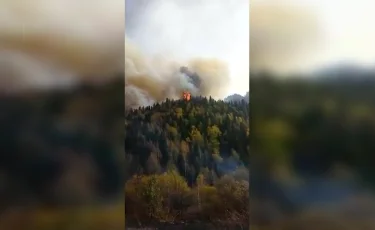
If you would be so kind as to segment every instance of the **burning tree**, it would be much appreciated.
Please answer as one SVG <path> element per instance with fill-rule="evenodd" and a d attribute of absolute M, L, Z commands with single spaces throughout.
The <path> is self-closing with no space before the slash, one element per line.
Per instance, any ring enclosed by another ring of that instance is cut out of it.
<path fill-rule="evenodd" d="M 191 93 L 188 91 L 183 91 L 182 98 L 187 101 L 189 101 L 191 98 Z"/>

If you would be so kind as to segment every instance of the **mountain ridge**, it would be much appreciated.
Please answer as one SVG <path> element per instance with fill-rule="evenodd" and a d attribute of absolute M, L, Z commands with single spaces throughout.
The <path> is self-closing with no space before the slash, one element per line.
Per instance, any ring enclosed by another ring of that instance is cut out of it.
<path fill-rule="evenodd" d="M 228 96 L 224 98 L 224 101 L 228 102 L 232 102 L 244 100 L 247 102 L 251 101 L 250 100 L 250 96 L 248 91 L 246 94 L 242 96 L 242 95 L 236 93 Z"/>

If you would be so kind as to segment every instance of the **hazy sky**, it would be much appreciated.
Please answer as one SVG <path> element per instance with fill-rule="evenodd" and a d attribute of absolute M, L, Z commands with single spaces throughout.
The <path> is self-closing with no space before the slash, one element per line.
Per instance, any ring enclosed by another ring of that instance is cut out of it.
<path fill-rule="evenodd" d="M 363 0 L 285 0 L 281 1 L 271 0 L 251 0 L 251 17 L 257 18 L 251 22 L 251 33 L 253 33 L 253 28 L 257 28 L 251 36 L 256 38 L 260 36 L 258 33 L 262 34 L 263 38 L 266 36 L 274 36 L 266 43 L 262 43 L 263 47 L 255 46 L 255 38 L 252 42 L 251 47 L 257 48 L 256 53 L 258 57 L 262 53 L 267 53 L 261 62 L 265 62 L 272 59 L 276 62 L 282 62 L 287 59 L 294 60 L 289 64 L 291 69 L 294 67 L 304 69 L 339 61 L 351 61 L 360 64 L 373 64 L 375 61 L 375 47 L 373 43 L 375 40 L 375 28 L 373 23 L 375 22 L 375 1 Z M 290 43 L 289 50 L 285 49 L 285 41 L 281 41 L 277 38 L 284 30 L 288 30 L 289 39 L 295 44 L 303 44 L 294 46 Z M 279 17 L 275 16 L 275 12 L 288 11 L 288 14 L 283 14 Z M 303 28 L 299 26 L 308 21 L 310 28 Z M 305 43 L 301 40 L 308 40 L 310 36 L 314 38 Z M 296 57 L 288 56 L 291 51 Z M 263 22 L 266 17 L 268 24 Z M 271 58 L 276 55 L 279 58 Z M 259 60 L 254 59 L 254 63 Z M 304 13 L 296 15 L 303 11 Z M 260 7 L 263 7 L 261 12 Z"/>
<path fill-rule="evenodd" d="M 300 0 L 315 4 L 317 14 L 320 18 L 325 36 L 326 49 L 325 53 L 327 60 L 343 59 L 347 59 L 363 63 L 375 63 L 375 47 L 373 44 L 375 40 L 375 28 L 374 24 L 375 20 L 375 1 L 361 0 L 352 1 L 346 0 Z"/>

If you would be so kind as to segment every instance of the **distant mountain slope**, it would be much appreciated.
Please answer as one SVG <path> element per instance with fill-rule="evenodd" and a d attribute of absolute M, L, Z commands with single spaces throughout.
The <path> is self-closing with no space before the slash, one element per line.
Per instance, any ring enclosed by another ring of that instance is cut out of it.
<path fill-rule="evenodd" d="M 244 100 L 247 102 L 249 102 L 250 99 L 249 92 L 248 92 L 243 96 L 239 94 L 236 94 L 230 95 L 223 100 L 227 102 L 232 102 Z"/>
<path fill-rule="evenodd" d="M 328 81 L 339 81 L 343 80 L 348 81 L 359 81 L 375 79 L 375 68 L 373 67 L 366 67 L 349 63 L 338 63 L 340 64 L 331 65 L 324 67 L 321 68 L 316 71 L 315 71 L 310 75 L 313 77 L 317 80 Z"/>
<path fill-rule="evenodd" d="M 250 100 L 250 95 L 248 91 L 245 95 L 245 101 L 249 102 Z"/>

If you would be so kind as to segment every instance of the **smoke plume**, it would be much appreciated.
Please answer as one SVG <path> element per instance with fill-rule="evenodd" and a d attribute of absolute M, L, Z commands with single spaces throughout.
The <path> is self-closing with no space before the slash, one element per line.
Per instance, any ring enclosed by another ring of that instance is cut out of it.
<path fill-rule="evenodd" d="M 284 1 L 268 0 L 251 0 L 250 31 L 251 29 L 250 42 L 250 49 L 251 71 L 257 71 L 266 69 L 281 72 L 304 68 L 313 62 L 313 55 L 320 46 L 322 41 L 321 32 L 319 25 L 318 17 L 315 13 L 313 5 L 299 5 L 295 2 L 288 0 Z"/>
<path fill-rule="evenodd" d="M 125 96 L 126 105 L 133 107 L 150 104 L 157 101 L 161 101 L 167 98 L 180 98 L 183 91 L 188 90 L 193 95 L 211 96 L 215 98 L 223 98 L 230 91 L 248 92 L 249 74 L 249 18 L 249 0 L 243 0 L 198 0 L 188 1 L 180 0 L 170 1 L 152 0 L 146 1 L 126 0 L 126 27 L 125 50 Z"/>
<path fill-rule="evenodd" d="M 36 89 L 67 86 L 71 86 L 78 82 L 96 83 L 106 81 L 116 74 L 123 72 L 124 64 L 124 57 L 123 53 L 124 41 L 124 0 L 98 0 L 94 1 L 86 0 L 35 0 L 31 1 L 15 0 L 2 0 L 0 4 L 0 91 L 17 91 L 27 89 Z"/>

